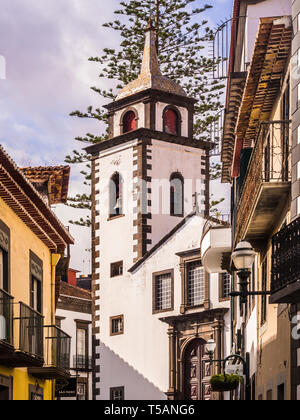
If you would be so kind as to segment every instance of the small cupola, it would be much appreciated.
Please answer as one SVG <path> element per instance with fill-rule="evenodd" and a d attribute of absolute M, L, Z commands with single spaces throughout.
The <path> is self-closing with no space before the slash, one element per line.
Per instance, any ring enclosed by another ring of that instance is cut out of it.
<path fill-rule="evenodd" d="M 157 54 L 156 45 L 156 33 L 151 19 L 150 18 L 146 31 L 144 54 L 141 72 L 137 79 L 131 82 L 126 86 L 124 87 L 116 98 L 116 101 L 120 100 L 135 94 L 149 89 L 153 89 L 181 96 L 187 96 L 185 92 L 181 86 L 169 78 L 163 76 L 160 70 Z"/>

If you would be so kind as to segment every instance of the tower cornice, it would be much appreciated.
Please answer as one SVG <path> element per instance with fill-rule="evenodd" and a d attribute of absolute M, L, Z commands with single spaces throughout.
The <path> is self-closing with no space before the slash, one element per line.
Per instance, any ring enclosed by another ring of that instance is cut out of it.
<path fill-rule="evenodd" d="M 87 153 L 92 155 L 96 155 L 100 152 L 136 139 L 136 140 L 151 139 L 163 141 L 169 143 L 176 144 L 197 149 L 202 149 L 209 150 L 214 147 L 212 143 L 201 140 L 191 139 L 187 137 L 182 137 L 171 135 L 167 133 L 149 129 L 145 128 L 140 128 L 121 135 L 102 142 L 97 143 L 84 149 Z"/>

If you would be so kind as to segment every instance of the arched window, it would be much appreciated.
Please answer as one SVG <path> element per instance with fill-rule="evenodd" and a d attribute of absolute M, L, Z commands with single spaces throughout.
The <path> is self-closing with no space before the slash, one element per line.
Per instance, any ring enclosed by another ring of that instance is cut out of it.
<path fill-rule="evenodd" d="M 180 173 L 175 173 L 171 175 L 170 182 L 170 215 L 172 216 L 183 217 L 184 213 L 184 180 Z"/>
<path fill-rule="evenodd" d="M 180 131 L 181 124 L 181 120 L 179 112 L 173 108 L 167 107 L 164 112 L 163 118 L 164 126 L 164 132 L 174 135 L 181 135 L 181 129 Z"/>
<path fill-rule="evenodd" d="M 118 173 L 116 173 L 111 177 L 110 182 L 109 188 L 110 202 L 110 217 L 114 217 L 123 214 L 123 181 L 121 175 Z"/>
<path fill-rule="evenodd" d="M 134 111 L 129 111 L 127 112 L 126 112 L 123 118 L 122 125 L 123 123 L 123 134 L 134 130 L 136 129 L 136 113 L 135 115 Z"/>

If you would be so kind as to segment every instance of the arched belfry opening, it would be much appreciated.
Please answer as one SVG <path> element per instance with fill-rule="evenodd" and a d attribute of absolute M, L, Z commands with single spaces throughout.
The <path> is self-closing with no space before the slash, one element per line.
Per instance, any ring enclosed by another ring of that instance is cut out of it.
<path fill-rule="evenodd" d="M 182 175 L 180 173 L 176 172 L 171 175 L 170 180 L 170 215 L 172 216 L 183 217 L 184 215 L 184 179 Z"/>
<path fill-rule="evenodd" d="M 163 131 L 167 133 L 168 134 L 180 136 L 181 134 L 181 116 L 179 111 L 174 107 L 169 106 L 165 108 L 163 115 Z"/>
<path fill-rule="evenodd" d="M 123 180 L 121 175 L 117 172 L 115 173 L 114 173 L 110 180 L 109 187 L 109 217 L 112 218 L 116 216 L 119 216 L 123 214 Z"/>

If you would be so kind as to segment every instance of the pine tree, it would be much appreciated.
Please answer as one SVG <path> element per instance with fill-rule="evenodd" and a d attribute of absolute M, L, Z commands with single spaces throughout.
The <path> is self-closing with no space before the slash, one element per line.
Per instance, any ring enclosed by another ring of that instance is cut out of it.
<path fill-rule="evenodd" d="M 120 3 L 121 8 L 114 13 L 121 18 L 102 25 L 111 30 L 119 32 L 121 41 L 119 50 L 104 48 L 102 55 L 98 57 L 92 57 L 88 60 L 101 66 L 100 78 L 115 82 L 115 89 L 100 89 L 95 86 L 91 88 L 94 92 L 110 102 L 114 100 L 119 90 L 133 80 L 137 78 L 140 71 L 144 46 L 145 30 L 150 16 L 154 17 L 157 34 L 157 49 L 162 73 L 180 84 L 185 90 L 188 96 L 198 99 L 195 110 L 194 138 L 199 139 L 207 139 L 206 131 L 221 107 L 221 97 L 223 86 L 219 81 L 212 79 L 213 60 L 209 53 L 209 44 L 213 35 L 212 29 L 209 28 L 207 20 L 201 17 L 211 6 L 206 4 L 201 7 L 194 7 L 200 0 L 128 0 Z M 74 111 L 69 115 L 81 118 L 91 118 L 107 125 L 108 117 L 105 110 L 89 106 L 86 112 Z M 68 204 L 74 208 L 85 209 L 91 209 L 91 196 L 79 195 L 70 199 Z M 83 145 L 88 145 L 107 140 L 109 132 L 105 131 L 102 135 L 98 136 L 88 133 L 83 137 L 78 137 L 75 139 Z M 71 164 L 89 162 L 89 156 L 74 149 L 73 156 L 66 156 L 66 162 Z M 90 180 L 90 167 L 88 163 L 86 171 L 81 171 L 87 185 Z M 71 223 L 90 227 L 90 218 Z"/>

